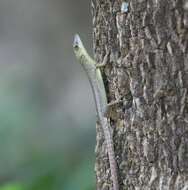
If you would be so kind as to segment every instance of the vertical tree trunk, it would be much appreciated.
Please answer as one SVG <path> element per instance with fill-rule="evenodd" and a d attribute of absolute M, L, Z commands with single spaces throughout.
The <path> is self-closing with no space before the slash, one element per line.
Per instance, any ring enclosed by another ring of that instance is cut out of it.
<path fill-rule="evenodd" d="M 124 104 L 115 106 L 109 114 L 109 123 L 112 131 L 119 176 L 120 190 L 188 190 L 188 80 L 188 0 L 128 0 L 128 10 L 121 11 L 122 0 L 93 0 L 92 4 L 93 20 L 94 51 L 96 61 L 101 62 L 106 53 L 110 50 L 110 57 L 108 63 L 105 67 L 103 72 L 109 102 L 118 99 L 122 97 Z M 112 189 L 109 165 L 102 128 L 97 127 L 96 163 L 97 189 L 102 190 Z"/>

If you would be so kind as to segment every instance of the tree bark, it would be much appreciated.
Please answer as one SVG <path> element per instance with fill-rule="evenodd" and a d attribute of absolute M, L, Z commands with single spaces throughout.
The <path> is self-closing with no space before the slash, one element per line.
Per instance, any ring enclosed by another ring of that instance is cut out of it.
<path fill-rule="evenodd" d="M 103 70 L 103 74 L 109 102 L 122 98 L 123 103 L 114 107 L 108 116 L 110 127 L 112 131 L 115 151 L 118 168 L 120 190 L 188 190 L 188 84 L 188 0 L 129 0 L 128 12 L 121 12 L 121 0 L 92 0 L 94 52 L 96 61 L 101 63 L 107 51 L 111 51 L 108 63 Z M 95 166 L 97 181 L 97 190 L 104 190 L 112 189 L 112 183 L 110 179 L 110 172 L 109 165 L 103 133 L 101 127 L 97 126 L 96 164 Z"/>

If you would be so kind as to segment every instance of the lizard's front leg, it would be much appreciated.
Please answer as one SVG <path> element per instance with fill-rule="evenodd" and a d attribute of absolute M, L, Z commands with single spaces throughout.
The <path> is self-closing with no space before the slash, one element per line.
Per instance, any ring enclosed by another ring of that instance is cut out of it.
<path fill-rule="evenodd" d="M 96 68 L 101 68 L 105 66 L 106 66 L 109 61 L 110 52 L 112 52 L 110 50 L 108 51 L 107 52 L 103 59 L 102 63 L 97 63 L 95 64 Z"/>

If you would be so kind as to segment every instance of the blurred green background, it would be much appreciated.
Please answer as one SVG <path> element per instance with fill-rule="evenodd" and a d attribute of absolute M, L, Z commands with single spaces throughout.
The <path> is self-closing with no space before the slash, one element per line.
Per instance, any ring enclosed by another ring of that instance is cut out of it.
<path fill-rule="evenodd" d="M 91 190 L 95 189 L 94 159 L 95 133 L 95 111 L 90 87 L 84 72 L 79 64 L 77 63 L 72 50 L 72 43 L 74 34 L 79 33 L 91 54 L 92 51 L 92 30 L 90 8 L 90 1 L 84 0 L 0 0 L 0 113 L 0 190 Z"/>

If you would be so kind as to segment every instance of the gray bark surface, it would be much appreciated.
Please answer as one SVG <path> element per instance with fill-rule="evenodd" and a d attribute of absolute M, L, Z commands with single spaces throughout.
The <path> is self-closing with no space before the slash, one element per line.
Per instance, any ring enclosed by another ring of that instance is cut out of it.
<path fill-rule="evenodd" d="M 188 80 L 188 1 L 184 0 L 129 0 L 129 9 L 127 13 L 121 13 L 121 0 L 93 0 L 92 6 L 93 22 L 94 51 L 96 62 L 102 62 L 104 56 L 110 49 L 110 57 L 108 62 L 103 71 L 108 98 L 109 103 L 122 97 L 124 103 L 113 107 L 109 114 L 108 119 L 113 136 L 116 158 L 118 166 L 119 180 L 121 190 L 188 190 Z M 95 167 L 97 180 L 97 190 L 103 190 L 112 189 L 112 184 L 106 147 L 103 132 L 100 126 L 97 127 L 96 163 Z"/>

